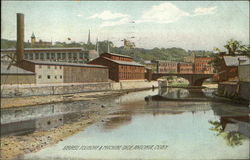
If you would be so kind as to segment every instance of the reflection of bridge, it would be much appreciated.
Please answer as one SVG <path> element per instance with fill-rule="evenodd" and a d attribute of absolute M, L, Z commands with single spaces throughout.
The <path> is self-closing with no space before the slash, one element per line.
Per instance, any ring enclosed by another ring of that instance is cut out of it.
<path fill-rule="evenodd" d="M 181 77 L 188 80 L 189 81 L 189 85 L 192 86 L 202 86 L 203 81 L 209 78 L 212 78 L 214 74 L 209 74 L 193 73 L 152 73 L 152 80 L 156 80 L 161 77 L 166 76 L 174 76 Z"/>

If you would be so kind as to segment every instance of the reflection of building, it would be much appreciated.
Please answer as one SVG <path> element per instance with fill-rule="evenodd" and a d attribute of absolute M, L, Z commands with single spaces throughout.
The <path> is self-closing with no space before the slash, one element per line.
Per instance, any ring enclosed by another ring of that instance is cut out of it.
<path fill-rule="evenodd" d="M 34 47 L 45 47 L 52 46 L 52 42 L 46 42 L 41 40 L 37 41 L 36 42 L 36 38 L 34 34 L 35 33 L 32 33 L 31 40 L 31 46 Z"/>
<path fill-rule="evenodd" d="M 194 69 L 195 73 L 202 73 L 209 74 L 214 73 L 214 70 L 211 64 L 208 63 L 213 60 L 213 57 L 195 57 L 194 60 Z"/>
<path fill-rule="evenodd" d="M 121 80 L 135 80 L 144 79 L 145 77 L 145 70 L 144 66 L 138 63 L 134 62 L 132 58 L 131 57 L 118 54 L 110 53 L 102 53 L 100 57 L 95 59 L 90 62 L 90 64 L 96 64 L 106 66 L 109 68 L 109 77 L 111 80 L 118 81 L 118 82 Z"/>
<path fill-rule="evenodd" d="M 87 51 L 82 48 L 25 48 L 24 51 L 24 58 L 28 60 L 50 61 L 68 62 L 75 63 L 85 63 L 92 59 L 97 58 L 98 56 L 97 52 L 92 50 L 88 51 Z M 13 58 L 16 53 L 16 49 L 1 49 L 1 58 L 3 55 L 7 55 Z"/>
<path fill-rule="evenodd" d="M 244 115 L 246 116 L 238 116 L 222 117 L 220 118 L 220 122 L 222 125 L 222 129 L 226 132 L 238 132 L 248 137 L 250 137 L 250 127 L 249 125 L 250 119 L 249 115 Z"/>

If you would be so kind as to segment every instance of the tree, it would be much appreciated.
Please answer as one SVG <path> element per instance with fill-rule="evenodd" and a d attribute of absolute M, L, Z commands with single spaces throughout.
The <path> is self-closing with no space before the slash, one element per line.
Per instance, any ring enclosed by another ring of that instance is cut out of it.
<path fill-rule="evenodd" d="M 231 40 L 227 41 L 227 43 L 224 47 L 228 50 L 228 53 L 229 55 L 233 55 L 234 56 L 237 52 L 242 47 L 241 42 L 233 39 L 229 39 Z"/>

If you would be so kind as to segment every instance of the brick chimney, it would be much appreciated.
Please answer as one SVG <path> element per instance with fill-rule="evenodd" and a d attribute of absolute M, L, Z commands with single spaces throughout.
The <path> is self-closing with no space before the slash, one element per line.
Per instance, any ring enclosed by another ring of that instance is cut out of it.
<path fill-rule="evenodd" d="M 20 13 L 17 13 L 17 40 L 16 51 L 17 63 L 21 62 L 24 58 L 24 14 Z"/>

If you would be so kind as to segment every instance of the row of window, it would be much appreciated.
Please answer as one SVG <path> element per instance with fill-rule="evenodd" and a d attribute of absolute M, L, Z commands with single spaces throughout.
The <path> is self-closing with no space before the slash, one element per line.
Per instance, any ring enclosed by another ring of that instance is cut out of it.
<path fill-rule="evenodd" d="M 52 68 L 57 69 L 57 68 L 61 70 L 62 68 L 62 66 L 57 66 L 47 65 L 48 70 L 49 69 Z M 43 65 L 39 65 L 40 70 L 41 69 Z M 46 67 L 46 66 L 45 65 L 45 67 Z"/>
<path fill-rule="evenodd" d="M 49 59 L 66 59 L 68 57 L 69 59 L 73 58 L 76 59 L 78 58 L 78 54 L 80 59 L 87 58 L 87 55 L 84 55 L 84 53 L 79 52 L 81 53 L 25 53 L 25 58 L 28 59 L 32 59 L 30 60 L 37 59 L 46 59 L 44 58 Z"/>
<path fill-rule="evenodd" d="M 54 79 L 60 79 L 58 78 L 62 79 L 62 75 L 56 76 L 58 75 L 53 76 L 51 75 L 47 75 L 47 79 L 52 79 L 54 76 Z M 42 75 L 38 75 L 38 79 L 42 79 Z"/>
<path fill-rule="evenodd" d="M 111 59 L 123 61 L 131 61 L 131 59 L 130 58 L 120 57 L 115 56 L 111 56 Z"/>

